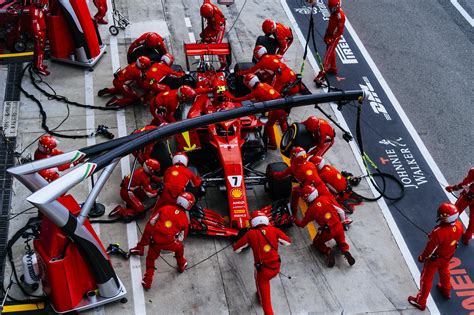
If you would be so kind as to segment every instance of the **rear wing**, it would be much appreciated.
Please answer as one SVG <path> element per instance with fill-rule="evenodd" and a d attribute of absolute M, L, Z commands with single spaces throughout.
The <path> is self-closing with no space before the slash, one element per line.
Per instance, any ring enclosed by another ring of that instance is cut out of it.
<path fill-rule="evenodd" d="M 190 71 L 189 57 L 196 56 L 203 58 L 205 56 L 225 56 L 228 67 L 232 63 L 231 47 L 229 43 L 184 43 L 184 51 L 186 58 L 186 62 L 187 70 Z"/>

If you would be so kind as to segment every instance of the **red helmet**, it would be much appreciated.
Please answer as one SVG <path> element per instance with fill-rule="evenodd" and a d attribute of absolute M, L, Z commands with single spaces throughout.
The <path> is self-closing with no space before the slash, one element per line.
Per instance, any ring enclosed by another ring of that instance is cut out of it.
<path fill-rule="evenodd" d="M 152 175 L 150 174 L 158 173 L 160 170 L 160 165 L 159 161 L 150 158 L 145 161 L 143 165 L 143 168 L 146 173 Z"/>
<path fill-rule="evenodd" d="M 196 98 L 197 94 L 195 90 L 191 87 L 187 85 L 182 85 L 184 86 L 179 87 L 177 91 L 178 100 L 181 102 L 190 102 L 194 100 Z"/>
<path fill-rule="evenodd" d="M 151 61 L 148 57 L 144 56 L 140 56 L 136 61 L 136 65 L 139 69 L 144 70 L 148 69 L 151 65 Z"/>
<path fill-rule="evenodd" d="M 181 165 L 187 166 L 188 162 L 188 158 L 186 154 L 187 153 L 182 152 L 179 152 L 175 153 L 172 159 L 172 164 L 174 165 L 179 164 L 183 164 Z"/>
<path fill-rule="evenodd" d="M 305 150 L 301 147 L 295 147 L 293 148 L 292 148 L 290 156 L 291 156 L 291 160 L 301 161 L 306 160 L 307 156 L 307 154 Z"/>
<path fill-rule="evenodd" d="M 162 62 L 168 66 L 169 67 L 171 67 L 173 65 L 174 61 L 174 57 L 170 54 L 166 53 L 168 54 L 164 54 L 161 58 L 161 62 Z"/>
<path fill-rule="evenodd" d="M 320 120 L 318 117 L 314 116 L 310 116 L 304 123 L 307 130 L 308 131 L 312 133 L 313 133 L 320 129 Z"/>
<path fill-rule="evenodd" d="M 176 204 L 186 210 L 190 210 L 194 205 L 196 201 L 196 200 L 193 194 L 189 192 L 185 191 L 185 192 L 180 193 L 178 197 L 177 196 Z"/>
<path fill-rule="evenodd" d="M 333 13 L 337 11 L 340 7 L 340 0 L 328 0 L 328 7 L 330 12 Z"/>
<path fill-rule="evenodd" d="M 146 37 L 145 41 L 145 45 L 151 48 L 155 47 L 161 44 L 163 41 L 162 37 L 158 34 L 154 32 L 149 32 Z"/>
<path fill-rule="evenodd" d="M 260 82 L 259 78 L 254 74 L 246 74 L 243 80 L 244 86 L 245 84 L 248 88 L 252 89 L 256 84 Z"/>
<path fill-rule="evenodd" d="M 459 212 L 457 208 L 454 204 L 450 203 L 443 203 L 439 206 L 438 211 L 438 215 L 437 213 L 438 220 L 444 223 L 451 223 L 455 222 L 458 218 L 459 216 Z"/>
<path fill-rule="evenodd" d="M 213 16 L 214 11 L 214 7 L 210 3 L 206 3 L 202 5 L 200 9 L 200 15 L 205 18 L 209 18 Z"/>
<path fill-rule="evenodd" d="M 276 29 L 276 23 L 274 20 L 270 19 L 266 19 L 263 23 L 262 26 L 262 30 L 266 35 L 270 35 L 274 33 Z"/>
<path fill-rule="evenodd" d="M 38 149 L 42 152 L 46 154 L 52 153 L 50 152 L 57 147 L 58 142 L 55 137 L 47 135 L 43 136 L 41 136 L 38 143 Z"/>
<path fill-rule="evenodd" d="M 60 177 L 58 173 L 57 172 L 57 168 L 48 168 L 50 169 L 46 169 L 39 171 L 39 175 L 41 175 L 44 179 L 50 183 Z"/>
<path fill-rule="evenodd" d="M 311 161 L 320 171 L 326 164 L 326 162 L 324 158 L 320 156 L 315 156 L 311 157 Z"/>
<path fill-rule="evenodd" d="M 312 202 L 317 198 L 319 194 L 317 189 L 313 186 L 311 185 L 307 185 L 302 188 L 302 192 L 301 193 L 303 198 L 307 203 L 311 203 Z"/>
<path fill-rule="evenodd" d="M 253 53 L 256 60 L 260 60 L 260 58 L 264 56 L 264 55 L 268 53 L 267 49 L 263 46 L 261 45 L 257 45 L 254 49 Z"/>
<path fill-rule="evenodd" d="M 260 225 L 269 225 L 269 220 L 268 216 L 262 211 L 258 210 L 253 212 L 250 214 L 251 221 L 251 225 L 252 227 L 256 227 Z"/>

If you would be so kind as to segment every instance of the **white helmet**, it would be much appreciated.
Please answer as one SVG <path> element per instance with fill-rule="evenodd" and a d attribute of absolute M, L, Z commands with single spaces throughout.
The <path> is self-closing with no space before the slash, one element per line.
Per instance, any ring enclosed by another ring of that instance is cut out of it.
<path fill-rule="evenodd" d="M 183 164 L 181 165 L 187 166 L 188 164 L 188 159 L 187 155 L 183 152 L 178 152 L 176 153 L 175 153 L 172 159 L 172 164 L 174 165 L 179 164 Z"/>
<path fill-rule="evenodd" d="M 256 84 L 260 82 L 259 78 L 254 74 L 251 73 L 246 75 L 243 80 L 244 85 L 245 85 L 250 89 L 252 89 Z"/>
<path fill-rule="evenodd" d="M 186 192 L 181 192 L 176 201 L 176 204 L 180 206 L 184 209 L 189 211 L 194 205 L 196 201 L 194 196 L 192 193 L 188 192 L 184 191 Z"/>
<path fill-rule="evenodd" d="M 311 185 L 308 185 L 303 187 L 302 192 L 303 199 L 308 203 L 312 203 L 318 196 L 319 195 L 318 191 L 315 187 Z"/>
<path fill-rule="evenodd" d="M 264 212 L 260 211 L 255 211 L 251 213 L 251 226 L 254 227 L 261 225 L 269 225 L 269 219 L 267 215 Z"/>

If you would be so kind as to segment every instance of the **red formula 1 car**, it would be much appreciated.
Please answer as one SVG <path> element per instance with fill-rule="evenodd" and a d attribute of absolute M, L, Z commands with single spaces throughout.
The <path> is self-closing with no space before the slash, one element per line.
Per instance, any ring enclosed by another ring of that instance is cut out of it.
<path fill-rule="evenodd" d="M 271 179 L 263 172 L 259 171 L 255 168 L 258 163 L 265 159 L 267 150 L 263 132 L 266 117 L 247 116 L 230 120 L 185 132 L 176 136 L 178 150 L 187 152 L 190 158 L 190 162 L 202 176 L 205 188 L 217 188 L 226 195 L 228 202 L 228 210 L 229 224 L 225 221 L 222 215 L 213 210 L 196 207 L 190 212 L 192 230 L 197 233 L 229 236 L 238 234 L 239 230 L 249 226 L 249 205 L 247 199 L 247 189 L 252 186 L 259 185 L 265 185 L 275 203 L 260 209 L 267 213 L 274 225 L 284 225 L 290 223 L 290 214 L 287 204 L 287 199 L 291 190 L 291 180 L 278 181 Z M 219 67 L 219 56 L 225 55 L 229 65 L 230 61 L 230 46 L 226 43 L 221 44 L 185 44 L 186 58 L 198 56 L 197 70 L 191 72 L 187 61 L 188 70 L 194 81 L 194 87 L 201 92 L 193 104 L 188 104 L 179 110 L 182 120 L 229 109 L 245 106 L 245 103 L 232 102 L 226 97 L 227 93 L 241 95 L 247 92 L 237 88 L 234 83 L 234 75 L 226 71 L 216 71 L 213 64 Z M 281 162 L 269 164 L 266 172 L 272 172 L 284 169 L 287 165 Z M 202 188 L 200 192 L 194 191 L 199 197 L 206 193 Z"/>

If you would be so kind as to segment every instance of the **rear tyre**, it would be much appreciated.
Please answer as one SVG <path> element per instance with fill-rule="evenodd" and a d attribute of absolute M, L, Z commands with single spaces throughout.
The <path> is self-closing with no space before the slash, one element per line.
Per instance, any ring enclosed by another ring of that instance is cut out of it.
<path fill-rule="evenodd" d="M 168 141 L 163 141 L 161 142 L 157 142 L 154 146 L 150 156 L 158 161 L 159 161 L 161 166 L 159 174 L 162 177 L 166 169 L 172 165 L 172 153 Z"/>
<path fill-rule="evenodd" d="M 258 37 L 256 41 L 255 46 L 260 45 L 264 46 L 267 50 L 268 54 L 275 54 L 278 48 L 278 43 L 276 39 L 275 38 L 263 35 L 262 35 Z M 253 58 L 253 62 L 257 62 L 255 58 Z"/>
<path fill-rule="evenodd" d="M 282 180 L 278 180 L 274 178 L 270 175 L 271 173 L 284 171 L 288 166 L 283 162 L 276 162 L 274 163 L 270 163 L 267 167 L 266 171 L 267 177 L 268 191 L 272 200 L 274 201 L 289 198 L 291 193 L 292 185 L 291 178 L 289 177 Z"/>
<path fill-rule="evenodd" d="M 198 199 L 200 198 L 202 194 L 201 189 L 200 187 L 195 187 L 189 182 L 187 186 L 186 187 L 186 191 L 187 191 L 193 194 L 196 199 Z M 199 174 L 197 168 L 193 166 L 188 166 L 188 168 L 194 175 L 199 176 Z"/>
<path fill-rule="evenodd" d="M 255 63 L 251 62 L 240 62 L 242 63 L 237 63 L 234 68 L 234 83 L 233 81 L 231 92 L 232 92 L 237 96 L 242 96 L 250 93 L 251 92 L 249 88 L 243 84 L 243 77 L 241 76 L 236 76 L 235 74 L 240 71 L 247 70 L 253 67 Z"/>
<path fill-rule="evenodd" d="M 162 55 L 158 53 L 155 49 L 151 49 L 143 46 L 139 47 L 138 47 L 131 52 L 131 53 L 127 55 L 127 60 L 129 64 L 133 63 L 134 62 L 141 56 L 145 56 L 149 58 L 152 62 L 159 62 L 161 59 Z M 117 28 L 117 32 L 118 34 L 118 30 Z M 110 26 L 113 27 L 115 26 Z"/>
<path fill-rule="evenodd" d="M 312 147 L 313 143 L 313 137 L 311 133 L 307 131 L 305 125 L 302 123 L 294 122 L 296 123 L 291 124 L 285 133 L 283 134 L 280 145 L 280 150 L 283 155 L 290 158 L 290 153 L 293 147 L 301 147 L 308 151 Z"/>

